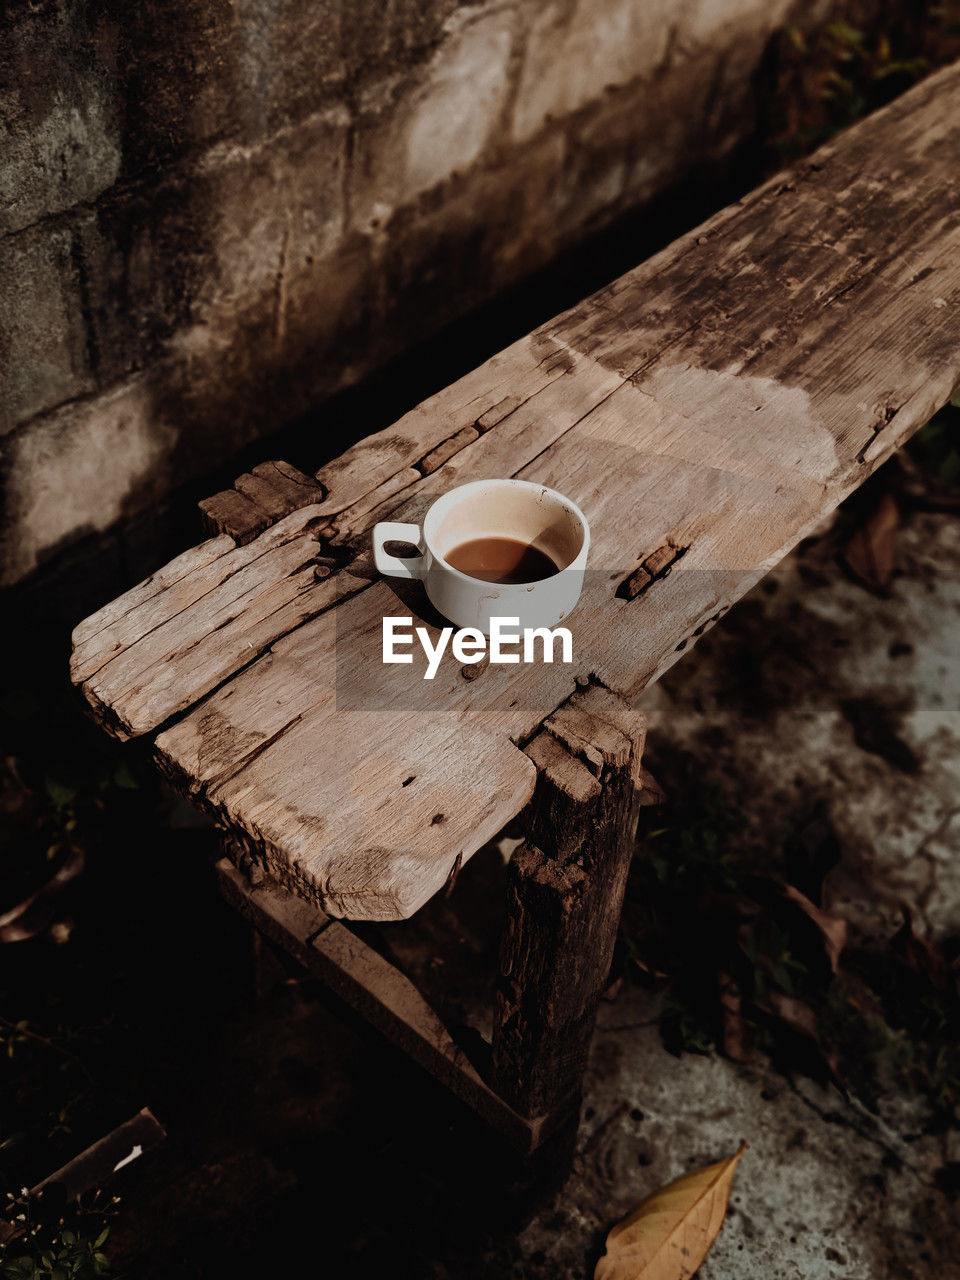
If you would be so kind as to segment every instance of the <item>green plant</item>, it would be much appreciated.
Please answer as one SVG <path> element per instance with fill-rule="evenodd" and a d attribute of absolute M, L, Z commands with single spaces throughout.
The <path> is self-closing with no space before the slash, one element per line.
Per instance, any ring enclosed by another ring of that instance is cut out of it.
<path fill-rule="evenodd" d="M 89 1280 L 111 1274 L 111 1261 L 104 1248 L 110 1233 L 108 1217 L 114 1213 L 119 1200 L 115 1198 L 103 1204 L 98 1192 L 87 1202 L 81 1201 L 71 1206 L 69 1212 L 51 1222 L 44 1214 L 42 1201 L 35 1201 L 24 1189 L 19 1197 L 7 1193 L 7 1236 L 0 1244 L 0 1279 L 5 1280 Z"/>
<path fill-rule="evenodd" d="M 889 22 L 882 33 L 870 33 L 838 19 L 809 32 L 793 26 L 784 33 L 778 47 L 769 116 L 771 126 L 766 145 L 781 159 L 793 159 L 807 152 L 908 88 L 936 66 L 953 60 L 960 50 L 960 27 L 956 21 L 956 4 L 927 2 L 898 22 Z"/>
<path fill-rule="evenodd" d="M 960 483 L 960 394 L 932 418 L 914 437 L 910 444 L 911 452 L 927 471 L 943 484 L 952 485 Z"/>

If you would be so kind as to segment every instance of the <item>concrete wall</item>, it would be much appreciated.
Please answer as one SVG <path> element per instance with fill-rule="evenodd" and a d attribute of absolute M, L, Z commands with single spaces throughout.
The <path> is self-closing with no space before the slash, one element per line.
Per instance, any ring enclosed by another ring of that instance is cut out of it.
<path fill-rule="evenodd" d="M 661 190 L 705 159 L 721 157 L 751 130 L 754 109 L 751 80 L 772 32 L 793 16 L 787 0 L 139 0 L 8 0 L 0 50 L 0 432 L 4 433 L 1 584 L 14 583 L 79 538 L 142 510 L 162 495 L 540 264 L 572 241 Z M 806 19 L 829 4 L 800 5 Z"/>

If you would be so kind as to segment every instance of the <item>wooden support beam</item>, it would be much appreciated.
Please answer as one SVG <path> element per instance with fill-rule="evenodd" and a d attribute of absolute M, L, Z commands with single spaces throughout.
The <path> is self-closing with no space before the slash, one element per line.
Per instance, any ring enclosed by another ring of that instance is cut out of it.
<path fill-rule="evenodd" d="M 521 819 L 527 839 L 514 854 L 510 868 L 493 1047 L 493 1085 L 522 1115 L 552 1115 L 556 1120 L 576 1112 L 599 1000 L 608 977 L 634 842 L 642 790 L 641 765 L 646 722 L 629 704 L 600 685 L 592 685 L 574 695 L 555 712 L 525 749 L 538 768 L 536 791 Z"/>
<path fill-rule="evenodd" d="M 414 984 L 402 972 L 341 923 L 264 877 L 253 883 L 228 857 L 216 864 L 221 893 L 245 918 L 345 1001 L 406 1054 L 424 1068 L 525 1155 L 533 1151 L 550 1131 L 544 1119 L 521 1117 L 492 1090 Z M 245 849 L 230 849 L 239 861 L 245 861 Z"/>
<path fill-rule="evenodd" d="M 117 1173 L 127 1169 L 144 1154 L 159 1145 L 166 1137 L 165 1131 L 148 1108 L 142 1108 L 137 1114 L 92 1144 L 77 1156 L 22 1194 L 19 1198 L 6 1202 L 3 1210 L 6 1216 L 0 1219 L 0 1243 L 8 1246 L 8 1257 L 13 1256 L 16 1238 L 23 1235 L 25 1228 L 18 1218 L 31 1202 L 41 1201 L 49 1213 L 51 1205 L 61 1208 L 92 1190 L 106 1186 Z"/>

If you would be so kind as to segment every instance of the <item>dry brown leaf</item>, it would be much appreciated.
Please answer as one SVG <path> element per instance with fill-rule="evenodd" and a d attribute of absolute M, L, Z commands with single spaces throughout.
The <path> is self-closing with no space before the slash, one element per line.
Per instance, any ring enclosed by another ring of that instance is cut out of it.
<path fill-rule="evenodd" d="M 723 1225 L 734 1172 L 747 1144 L 741 1143 L 739 1150 L 730 1158 L 684 1176 L 652 1194 L 609 1232 L 605 1250 L 596 1267 L 593 1280 L 687 1280 L 695 1274 Z"/>
<path fill-rule="evenodd" d="M 873 513 L 861 528 L 851 538 L 844 551 L 844 559 L 854 574 L 868 586 L 877 590 L 885 590 L 892 580 L 895 564 L 896 537 L 900 518 L 899 507 L 890 493 L 883 496 Z"/>
<path fill-rule="evenodd" d="M 53 916 L 57 900 L 66 887 L 76 879 L 84 869 L 85 857 L 81 850 L 73 849 L 62 866 L 57 871 L 40 889 L 0 916 L 0 943 L 10 943 L 29 939 L 44 931 L 48 927 Z"/>
<path fill-rule="evenodd" d="M 771 1015 L 784 1024 L 790 1031 L 818 1043 L 818 1032 L 816 1016 L 813 1010 L 806 1004 L 795 997 L 790 996 L 772 986 L 763 996 L 754 996 L 754 1004 L 762 1011 Z"/>
<path fill-rule="evenodd" d="M 623 985 L 623 975 L 619 975 L 612 980 L 604 990 L 601 996 L 601 1000 L 612 1002 L 616 1000 Z"/>
<path fill-rule="evenodd" d="M 845 919 L 829 915 L 816 905 L 800 891 L 790 884 L 785 884 L 785 891 L 788 897 L 797 904 L 800 908 L 818 928 L 822 936 L 826 953 L 833 974 L 838 974 L 840 957 L 847 941 L 848 933 L 848 925 Z"/>
<path fill-rule="evenodd" d="M 893 939 L 893 950 L 905 966 L 916 976 L 927 981 L 935 990 L 944 991 L 949 983 L 950 967 L 944 955 L 932 944 L 918 935 L 914 929 L 911 913 L 907 908 L 903 908 L 904 923 Z"/>
<path fill-rule="evenodd" d="M 825 1068 L 829 1077 L 842 1092 L 846 1092 L 846 1087 L 839 1071 L 837 1055 L 824 1049 L 820 1042 L 816 1015 L 813 1009 L 797 998 L 789 995 L 772 986 L 763 997 L 754 996 L 754 1004 L 756 1008 L 774 1018 L 784 1027 L 808 1044 L 817 1061 Z"/>

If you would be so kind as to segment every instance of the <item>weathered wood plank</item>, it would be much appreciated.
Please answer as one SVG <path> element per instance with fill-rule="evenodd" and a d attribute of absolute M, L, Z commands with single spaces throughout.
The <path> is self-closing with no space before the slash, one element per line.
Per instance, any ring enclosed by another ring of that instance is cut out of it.
<path fill-rule="evenodd" d="M 314 512 L 296 514 L 275 529 L 268 530 L 253 546 L 238 548 L 231 538 L 222 535 L 188 551 L 74 629 L 70 676 L 78 684 L 119 654 L 140 643 L 158 626 L 180 615 L 203 600 L 210 592 L 277 546 L 300 534 L 314 523 Z M 197 635 L 204 633 L 198 622 Z"/>
<path fill-rule="evenodd" d="M 426 811 L 391 825 L 408 807 L 390 768 L 364 768 L 366 754 L 418 760 L 420 784 L 446 796 L 460 775 L 430 761 L 447 749 L 469 754 L 470 733 L 480 734 L 490 790 L 502 784 L 493 744 L 523 741 L 577 685 L 593 676 L 628 698 L 665 670 L 773 564 L 942 404 L 960 381 L 960 168 L 960 68 L 949 68 L 597 294 L 521 341 L 317 473 L 327 496 L 312 508 L 323 552 L 362 544 L 372 521 L 387 516 L 416 520 L 435 493 L 482 475 L 520 474 L 570 493 L 590 518 L 594 546 L 583 597 L 570 621 L 576 658 L 572 666 L 489 668 L 470 681 L 448 662 L 428 684 L 416 666 L 384 668 L 379 661 L 379 621 L 386 612 L 422 612 L 422 600 L 374 581 L 362 552 L 323 597 L 300 591 L 285 559 L 263 555 L 260 566 L 287 572 L 285 604 L 256 618 L 257 644 L 244 652 L 240 620 L 215 658 L 208 640 L 216 597 L 209 564 L 176 573 L 169 591 L 136 591 L 79 638 L 75 672 L 119 732 L 145 732 L 208 696 L 159 737 L 163 765 L 221 818 L 258 836 L 274 874 L 338 912 L 377 918 L 417 901 L 478 845 L 462 837 L 476 815 L 492 821 L 478 778 L 445 841 L 427 831 L 428 860 L 417 856 Z M 465 439 L 452 457 L 424 475 L 424 459 Z M 117 624 L 121 648 L 111 661 L 106 631 Z M 354 845 L 339 834 L 366 813 Z M 228 554 L 257 553 L 270 529 L 248 547 Z"/>
<path fill-rule="evenodd" d="M 470 716 L 473 722 L 517 740 L 525 738 L 548 712 L 600 666 L 631 663 L 630 675 L 638 677 L 661 659 L 665 643 L 674 650 L 678 619 L 685 618 L 691 631 L 719 609 L 713 594 L 737 587 L 738 573 L 708 568 L 724 550 L 724 538 L 737 538 L 770 511 L 772 502 L 802 518 L 795 496 L 767 485 L 650 454 L 640 480 L 610 444 L 616 430 L 627 431 L 636 426 L 612 396 L 598 419 L 599 451 L 590 439 L 579 460 L 569 450 L 562 455 L 555 475 L 546 470 L 554 453 L 549 450 L 527 474 L 559 486 L 563 477 L 591 520 L 597 569 L 589 572 L 582 603 L 567 623 L 574 635 L 574 666 L 487 667 L 477 679 L 466 681 L 456 663 L 443 663 L 432 682 L 422 681 L 422 665 L 384 668 L 380 659 L 380 618 L 399 609 L 392 587 L 380 581 L 338 607 L 335 627 L 318 620 L 273 646 L 272 666 L 284 661 L 287 682 L 266 681 L 262 664 L 251 668 L 164 736 L 160 748 L 200 785 L 214 784 L 224 771 L 236 773 L 259 719 L 266 714 L 277 729 L 297 715 L 314 751 L 322 755 L 324 739 L 337 733 L 335 721 L 353 709 L 427 718 L 431 714 Z M 633 547 L 654 550 L 672 534 L 680 543 L 700 543 L 682 562 L 693 570 L 659 582 L 648 598 L 632 602 L 615 599 L 614 591 L 634 558 Z M 636 644 L 621 655 L 617 630 L 598 625 L 597 618 L 614 613 L 616 627 L 625 628 L 627 609 L 639 609 Z M 337 697 L 320 702 L 307 694 L 317 671 L 336 671 Z M 251 791 L 272 787 L 273 765 L 259 753 L 246 780 Z M 592 478 L 590 458 L 603 457 L 606 448 L 611 467 Z M 197 733 L 199 724 L 216 714 L 219 734 Z M 677 605 L 666 610 L 659 592 L 669 587 Z M 716 511 L 725 505 L 725 523 L 716 527 Z"/>
<path fill-rule="evenodd" d="M 270 516 L 248 497 L 234 489 L 228 489 L 217 493 L 199 502 L 203 530 L 209 537 L 221 533 L 228 535 L 238 546 L 245 545 L 258 536 L 271 522 Z"/>
<path fill-rule="evenodd" d="M 341 997 L 387 1037 L 524 1152 L 530 1152 L 545 1134 L 547 1128 L 540 1119 L 527 1120 L 516 1113 L 489 1087 L 419 990 L 403 973 L 344 926 L 265 879 L 253 883 L 225 857 L 217 865 L 218 880 L 225 898 L 259 929 Z"/>
<path fill-rule="evenodd" d="M 72 679 L 82 683 L 87 700 L 104 725 L 121 736 L 135 736 L 165 722 L 225 680 L 232 672 L 248 664 L 269 642 L 367 584 L 355 576 L 371 572 L 364 560 L 321 584 L 311 585 L 308 571 L 295 577 L 287 567 L 296 551 L 276 553 L 275 546 L 308 524 L 321 554 L 333 532 L 324 516 L 330 505 L 326 501 L 298 510 L 253 541 L 224 557 L 215 574 L 207 567 L 178 584 L 177 594 L 150 595 L 138 608 L 125 613 L 122 627 L 77 649 L 72 663 Z M 407 468 L 336 516 L 338 545 L 353 538 L 385 509 L 396 510 L 399 488 L 422 505 L 424 485 L 434 494 L 451 483 L 518 467 L 536 455 L 618 384 L 614 375 L 590 368 L 570 393 L 558 390 L 557 375 L 545 381 L 540 392 L 430 476 Z M 224 626 L 223 606 L 250 588 L 248 566 L 268 549 L 274 558 L 269 564 L 260 563 L 256 573 L 278 589 L 236 617 L 224 634 L 211 637 L 216 628 Z M 211 581 L 218 576 L 219 596 L 212 595 Z M 407 518 L 408 501 L 397 516 Z M 333 662 L 333 653 L 316 657 Z M 136 628 L 141 627 L 143 638 L 137 643 Z M 132 642 L 139 652 L 126 654 Z"/>
<path fill-rule="evenodd" d="M 268 526 L 302 507 L 321 502 L 326 494 L 318 482 L 285 461 L 273 460 L 256 465 L 251 472 L 238 477 L 233 488 L 204 499 L 199 503 L 205 530 L 210 533 L 222 532 L 231 536 L 239 546 L 252 540 Z"/>
<path fill-rule="evenodd" d="M 417 464 L 417 469 L 424 475 L 430 475 L 464 448 L 478 438 L 480 432 L 477 427 L 465 427 L 428 452 Z"/>
<path fill-rule="evenodd" d="M 281 518 L 300 507 L 322 501 L 325 495 L 323 488 L 314 478 L 302 472 L 291 464 L 282 460 L 273 460 L 255 465 L 251 474 L 256 483 L 250 496 L 266 507 L 269 501 L 269 510 L 279 513 L 273 518 Z M 238 481 L 236 487 L 241 492 L 248 492 Z"/>
<path fill-rule="evenodd" d="M 91 644 L 96 636 L 139 607 L 180 582 L 193 581 L 193 575 L 199 573 L 226 553 L 234 549 L 235 543 L 230 537 L 221 535 L 186 550 L 156 572 L 79 623 L 71 634 L 75 660 L 78 651 Z M 82 679 L 82 676 L 74 675 L 73 679 Z"/>
<path fill-rule="evenodd" d="M 73 1202 L 93 1189 L 106 1187 L 118 1171 L 126 1168 L 144 1154 L 156 1148 L 167 1137 L 165 1132 L 148 1107 L 144 1107 L 135 1115 L 93 1143 L 80 1154 L 30 1189 L 25 1198 L 34 1201 L 45 1194 L 62 1196 L 65 1203 Z"/>
<path fill-rule="evenodd" d="M 246 834 L 262 866 L 281 884 L 323 904 L 331 914 L 357 919 L 385 920 L 406 918 L 445 885 L 454 868 L 495 835 L 532 795 L 535 771 L 531 762 L 503 736 L 444 717 L 418 724 L 409 712 L 355 711 L 336 716 L 340 737 L 335 744 L 324 734 L 335 705 L 335 689 L 317 684 L 304 689 L 304 700 L 317 702 L 302 714 L 274 706 L 275 676 L 284 674 L 282 663 L 269 669 L 255 708 L 241 730 L 227 718 L 230 701 L 209 709 L 206 720 L 177 723 L 157 739 L 158 759 L 173 781 L 225 823 Z M 188 773 L 193 764 L 203 771 L 207 750 L 220 753 L 220 736 L 243 757 L 236 769 L 199 788 Z"/>
<path fill-rule="evenodd" d="M 555 367 L 549 380 L 538 376 L 536 389 L 528 389 L 515 409 L 436 469 L 423 476 L 419 470 L 405 470 L 409 482 L 401 489 L 382 485 L 334 516 L 335 540 L 348 542 L 361 538 L 378 519 L 410 520 L 419 518 L 432 499 L 450 487 L 484 477 L 516 474 L 605 401 L 621 382 L 616 373 L 567 354 L 558 374 Z M 540 343 L 533 334 L 527 341 L 532 358 Z"/>
<path fill-rule="evenodd" d="M 197 702 L 199 698 L 264 652 L 279 634 L 288 632 L 365 583 L 343 573 L 317 577 L 318 563 L 327 571 L 327 558 L 318 539 L 316 510 L 309 506 L 293 513 L 247 546 L 234 547 L 232 543 L 215 558 L 207 556 L 193 572 L 157 581 L 157 591 L 137 591 L 137 602 L 75 647 L 70 668 L 95 716 L 119 737 L 138 736 Z"/>

